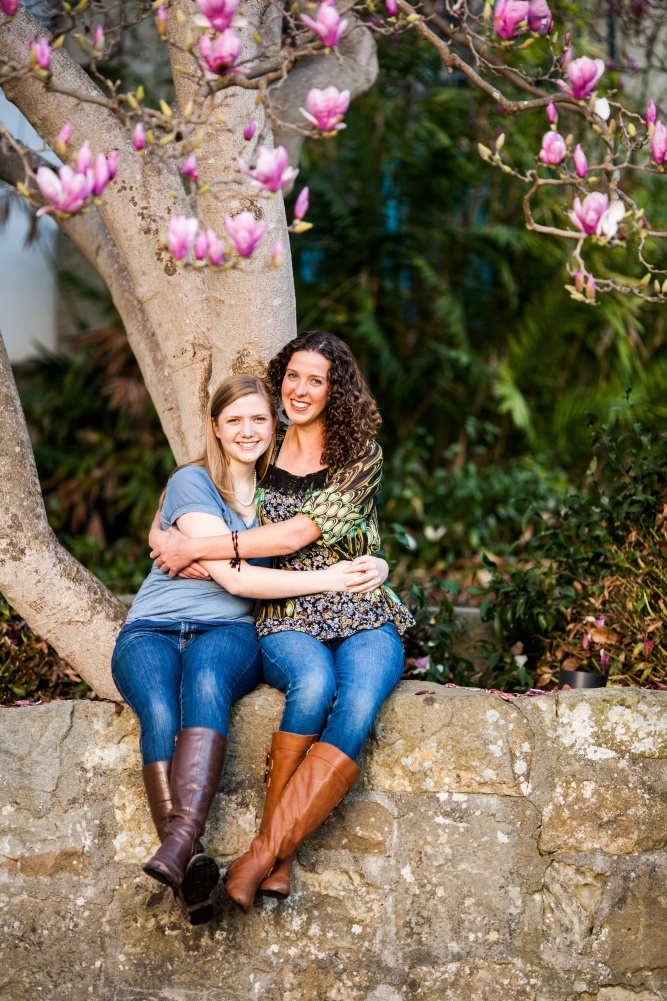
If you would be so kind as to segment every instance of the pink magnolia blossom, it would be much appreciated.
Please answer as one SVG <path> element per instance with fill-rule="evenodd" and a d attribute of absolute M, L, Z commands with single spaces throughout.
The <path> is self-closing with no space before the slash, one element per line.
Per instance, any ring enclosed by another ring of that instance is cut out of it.
<path fill-rule="evenodd" d="M 385 0 L 386 9 L 389 16 L 394 17 L 398 14 L 398 8 L 396 0 Z"/>
<path fill-rule="evenodd" d="M 573 209 L 568 214 L 577 229 L 588 235 L 592 235 L 596 233 L 600 221 L 608 206 L 609 200 L 607 195 L 599 192 L 592 192 L 586 196 L 583 204 L 578 196 L 574 198 Z"/>
<path fill-rule="evenodd" d="M 227 29 L 213 40 L 207 33 L 199 39 L 199 51 L 210 72 L 219 75 L 224 75 L 228 73 L 241 54 L 242 46 L 240 39 L 233 29 Z"/>
<path fill-rule="evenodd" d="M 196 0 L 197 5 L 201 13 L 206 19 L 212 28 L 219 32 L 223 32 L 231 26 L 239 5 L 239 0 Z"/>
<path fill-rule="evenodd" d="M 250 256 L 261 243 L 264 238 L 267 227 L 266 223 L 257 221 L 251 212 L 244 211 L 234 217 L 225 216 L 225 226 L 234 250 L 241 257 L 246 258 Z"/>
<path fill-rule="evenodd" d="M 300 112 L 308 121 L 324 132 L 337 131 L 345 128 L 342 119 L 349 106 L 350 100 L 350 90 L 339 91 L 334 85 L 323 89 L 312 88 L 307 94 L 306 103 L 307 111 L 301 108 Z"/>
<path fill-rule="evenodd" d="M 598 81 L 605 71 L 605 65 L 602 59 L 591 59 L 585 56 L 573 60 L 568 64 L 566 72 L 570 83 L 569 87 L 564 81 L 557 81 L 557 85 L 566 93 L 577 100 L 584 100 L 594 92 Z"/>
<path fill-rule="evenodd" d="M 38 214 L 54 211 L 71 214 L 78 211 L 86 205 L 89 200 L 92 191 L 93 181 L 92 172 L 84 173 L 75 172 L 69 165 L 64 165 L 60 170 L 58 175 L 48 167 L 39 167 L 36 176 L 36 181 L 41 193 L 51 204 L 44 208 L 39 210 Z"/>
<path fill-rule="evenodd" d="M 568 42 L 566 42 L 566 46 L 561 57 L 560 62 L 560 66 L 562 70 L 566 70 L 566 69 L 572 60 L 573 56 L 572 49 Z M 569 32 L 566 36 L 566 40 L 569 35 Z"/>
<path fill-rule="evenodd" d="M 98 25 L 95 30 L 93 40 L 93 49 L 95 53 L 100 54 L 104 46 L 105 36 L 103 25 Z"/>
<path fill-rule="evenodd" d="M 513 39 L 519 32 L 519 25 L 526 20 L 530 4 L 527 0 L 497 0 L 494 11 L 493 23 L 496 34 L 504 41 Z"/>
<path fill-rule="evenodd" d="M 142 122 L 138 122 L 134 128 L 133 137 L 133 143 L 135 150 L 139 151 L 143 150 L 146 144 L 145 128 Z"/>
<path fill-rule="evenodd" d="M 591 642 L 591 638 L 589 633 L 585 633 L 582 642 L 582 646 L 585 651 L 590 649 Z"/>
<path fill-rule="evenodd" d="M 181 166 L 180 173 L 195 182 L 198 178 L 199 174 L 195 155 L 189 155 Z"/>
<path fill-rule="evenodd" d="M 36 42 L 33 38 L 30 42 L 30 54 L 32 63 L 35 67 L 43 70 L 47 70 L 49 66 L 51 55 L 51 50 L 48 42 L 45 38 L 41 38 Z"/>
<path fill-rule="evenodd" d="M 302 189 L 297 198 L 294 208 L 294 218 L 298 220 L 302 220 L 307 212 L 309 204 L 309 187 L 306 186 Z"/>
<path fill-rule="evenodd" d="M 550 33 L 553 27 L 553 17 L 550 9 L 545 0 L 531 0 L 527 14 L 527 21 L 529 30 L 540 35 L 546 35 Z"/>
<path fill-rule="evenodd" d="M 596 292 L 596 283 L 594 278 L 592 274 L 588 276 L 585 289 L 586 298 L 589 300 L 594 300 Z"/>
<path fill-rule="evenodd" d="M 13 17 L 17 13 L 19 6 L 19 0 L 0 0 L 0 10 L 6 17 Z"/>
<path fill-rule="evenodd" d="M 420 671 L 426 671 L 430 666 L 430 655 L 428 655 L 418 658 L 414 658 L 413 662 L 415 667 Z"/>
<path fill-rule="evenodd" d="M 238 165 L 241 172 L 250 178 L 256 186 L 272 192 L 276 192 L 283 187 L 293 182 L 299 172 L 297 168 L 293 168 L 288 165 L 288 154 L 284 147 L 280 146 L 273 150 L 260 146 L 258 150 L 256 165 L 254 169 L 250 168 L 242 159 L 238 158 Z"/>
<path fill-rule="evenodd" d="M 206 258 L 208 250 L 208 243 L 206 231 L 200 230 L 199 231 L 196 236 L 194 244 L 194 256 L 197 261 L 202 261 Z"/>
<path fill-rule="evenodd" d="M 661 121 L 656 122 L 651 143 L 651 148 L 652 158 L 656 165 L 663 165 L 667 156 L 667 126 Z"/>
<path fill-rule="evenodd" d="M 553 102 L 550 102 L 547 106 L 546 110 L 547 116 L 549 123 L 552 127 L 556 127 L 558 120 L 558 113 L 556 108 Z"/>
<path fill-rule="evenodd" d="M 86 173 L 92 166 L 92 159 L 89 141 L 85 139 L 78 152 L 76 158 L 76 169 L 78 173 Z"/>
<path fill-rule="evenodd" d="M 581 202 L 579 197 L 575 197 L 572 210 L 569 214 L 572 221 L 578 230 L 588 235 L 595 235 L 602 239 L 611 239 L 616 233 L 620 222 L 625 212 L 625 208 L 622 201 L 618 199 L 609 204 L 608 195 L 598 192 L 592 192 Z M 605 616 L 600 616 L 595 622 L 596 626 L 604 624 Z"/>
<path fill-rule="evenodd" d="M 603 673 L 606 673 L 609 659 L 608 656 L 604 650 L 600 650 L 600 665 Z"/>
<path fill-rule="evenodd" d="M 577 144 L 573 156 L 576 173 L 579 178 L 584 178 L 587 173 L 587 160 L 584 152 L 580 144 Z"/>
<path fill-rule="evenodd" d="M 244 128 L 243 133 L 243 137 L 245 141 L 250 141 L 253 137 L 255 133 L 256 129 L 256 121 L 254 117 L 249 120 L 249 121 Z"/>
<path fill-rule="evenodd" d="M 160 5 L 157 10 L 155 18 L 155 22 L 158 33 L 163 40 L 166 37 L 168 16 L 166 11 L 163 5 Z"/>
<path fill-rule="evenodd" d="M 612 238 L 616 235 L 619 225 L 625 214 L 625 207 L 623 203 L 620 199 L 613 200 L 607 209 L 603 214 L 599 222 L 596 235 L 601 239 L 608 240 Z"/>
<path fill-rule="evenodd" d="M 218 238 L 213 230 L 208 229 L 206 233 L 207 241 L 207 251 L 209 264 L 214 267 L 219 267 L 222 262 L 224 255 L 224 246 L 221 240 Z"/>
<path fill-rule="evenodd" d="M 335 47 L 347 29 L 348 21 L 341 19 L 333 3 L 324 1 L 320 5 L 317 11 L 316 21 L 302 13 L 301 19 L 321 40 L 327 48 Z"/>
<path fill-rule="evenodd" d="M 645 120 L 647 128 L 651 124 L 655 124 L 657 117 L 657 113 L 656 106 L 653 100 L 654 99 L 650 99 L 647 106 L 645 116 Z"/>
<path fill-rule="evenodd" d="M 99 197 L 102 193 L 107 184 L 111 179 L 107 160 L 103 153 L 99 153 L 96 158 L 92 171 L 93 178 L 92 193 L 95 197 Z"/>
<path fill-rule="evenodd" d="M 284 248 L 281 240 L 277 239 L 274 244 L 271 257 L 271 267 L 273 271 L 281 266 L 284 254 Z"/>
<path fill-rule="evenodd" d="M 564 138 L 557 132 L 549 131 L 543 136 L 542 143 L 542 147 L 539 156 L 545 164 L 552 165 L 556 165 L 562 162 L 567 153 L 567 149 Z"/>
<path fill-rule="evenodd" d="M 182 261 L 192 249 L 199 227 L 198 221 L 195 217 L 175 216 L 170 219 L 167 235 L 167 245 L 172 256 L 175 261 Z"/>
<path fill-rule="evenodd" d="M 117 150 L 112 149 L 107 156 L 107 162 L 109 173 L 109 179 L 112 180 L 116 177 L 118 169 L 118 163 L 119 159 Z"/>
<path fill-rule="evenodd" d="M 69 121 L 64 124 L 59 133 L 57 141 L 63 144 L 63 146 L 67 146 L 71 138 L 72 130 L 72 125 Z"/>
<path fill-rule="evenodd" d="M 655 641 L 648 638 L 646 638 L 643 643 L 643 651 L 644 657 L 648 658 L 650 655 L 655 644 Z"/>

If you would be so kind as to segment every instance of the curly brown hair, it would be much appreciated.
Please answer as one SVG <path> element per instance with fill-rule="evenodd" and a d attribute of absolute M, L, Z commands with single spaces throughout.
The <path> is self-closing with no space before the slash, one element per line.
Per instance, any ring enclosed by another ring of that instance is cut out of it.
<path fill-rule="evenodd" d="M 313 351 L 320 354 L 329 361 L 327 405 L 324 414 L 324 441 L 321 459 L 322 465 L 340 467 L 359 455 L 366 441 L 375 437 L 381 424 L 381 416 L 353 355 L 348 346 L 336 336 L 325 332 L 311 331 L 305 332 L 286 344 L 267 365 L 266 382 L 276 401 L 280 405 L 282 383 L 292 355 L 299 351 Z"/>

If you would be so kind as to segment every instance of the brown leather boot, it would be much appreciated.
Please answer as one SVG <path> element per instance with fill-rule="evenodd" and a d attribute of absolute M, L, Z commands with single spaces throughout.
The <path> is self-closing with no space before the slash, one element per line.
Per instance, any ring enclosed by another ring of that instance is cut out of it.
<path fill-rule="evenodd" d="M 206 820 L 222 774 L 227 742 L 221 734 L 209 728 L 193 727 L 179 732 L 176 739 L 170 779 L 172 806 L 168 816 L 168 830 L 160 849 L 143 867 L 145 872 L 157 880 L 177 890 L 183 885 L 185 875 L 205 826 Z"/>
<path fill-rule="evenodd" d="M 312 745 L 319 739 L 318 735 L 302 735 L 279 731 L 273 734 L 271 749 L 267 752 L 266 787 L 266 796 L 263 814 L 259 830 L 260 836 L 265 832 L 274 809 L 287 784 Z M 284 898 L 290 895 L 292 865 L 297 853 L 293 853 L 285 859 L 280 860 L 272 873 L 260 885 L 259 892 Z"/>
<path fill-rule="evenodd" d="M 168 815 L 171 808 L 170 774 L 171 766 L 171 761 L 156 761 L 143 766 L 142 773 L 146 794 L 153 822 L 160 841 L 164 840 L 168 825 Z"/>
<path fill-rule="evenodd" d="M 273 870 L 278 860 L 288 858 L 304 840 L 318 828 L 359 779 L 359 770 L 355 762 L 333 745 L 321 742 L 314 744 L 291 778 L 273 811 L 265 832 L 254 839 L 248 851 L 229 865 L 224 881 L 227 894 L 246 912 L 250 911 L 260 884 Z"/>
<path fill-rule="evenodd" d="M 205 853 L 201 841 L 197 841 L 192 858 L 188 864 L 182 885 L 174 894 L 183 914 L 192 926 L 196 926 L 213 919 L 213 908 L 209 894 L 219 881 L 219 870 L 216 861 Z M 142 772 L 145 789 L 152 819 L 161 843 L 165 839 L 169 822 L 168 818 L 172 805 L 170 783 L 171 761 L 157 761 L 144 766 Z"/>

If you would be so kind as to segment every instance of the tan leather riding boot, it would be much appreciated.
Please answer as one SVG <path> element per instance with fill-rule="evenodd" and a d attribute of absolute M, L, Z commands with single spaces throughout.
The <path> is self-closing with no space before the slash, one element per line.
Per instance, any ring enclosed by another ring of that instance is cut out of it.
<path fill-rule="evenodd" d="M 274 809 L 264 833 L 254 839 L 248 851 L 229 865 L 224 881 L 227 894 L 246 912 L 251 910 L 259 885 L 273 870 L 278 860 L 286 858 L 296 851 L 300 844 L 318 828 L 359 779 L 359 769 L 355 762 L 333 745 L 321 741 L 314 744 L 291 778 Z"/>
<path fill-rule="evenodd" d="M 177 890 L 181 887 L 189 864 L 195 854 L 222 773 L 227 742 L 221 734 L 209 728 L 193 727 L 179 732 L 176 738 L 170 778 L 172 806 L 168 816 L 168 829 L 162 845 L 155 854 L 143 867 L 145 872 L 157 880 Z"/>
<path fill-rule="evenodd" d="M 280 731 L 273 733 L 271 749 L 267 753 L 267 765 L 265 777 L 266 785 L 266 796 L 263 814 L 259 830 L 260 836 L 265 832 L 274 809 L 287 784 L 314 742 L 319 739 L 318 735 L 301 735 Z M 289 897 L 291 886 L 291 871 L 296 852 L 284 859 L 280 860 L 272 873 L 260 884 L 259 892 L 283 898 Z"/>

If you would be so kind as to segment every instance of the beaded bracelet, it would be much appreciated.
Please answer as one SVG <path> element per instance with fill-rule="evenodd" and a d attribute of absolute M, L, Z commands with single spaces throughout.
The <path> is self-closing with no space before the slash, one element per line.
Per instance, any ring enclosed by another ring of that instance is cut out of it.
<path fill-rule="evenodd" d="M 232 529 L 231 535 L 235 556 L 230 562 L 230 567 L 233 569 L 237 569 L 239 573 L 241 569 L 241 559 L 238 546 L 238 531 Z"/>

